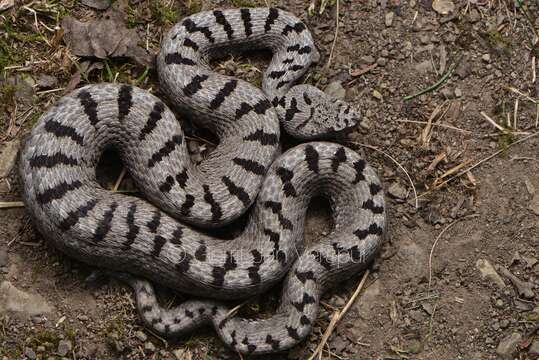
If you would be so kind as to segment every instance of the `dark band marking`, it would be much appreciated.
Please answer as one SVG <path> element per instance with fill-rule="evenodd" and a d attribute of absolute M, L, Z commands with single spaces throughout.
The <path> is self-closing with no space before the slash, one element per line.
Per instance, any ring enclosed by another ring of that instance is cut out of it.
<path fill-rule="evenodd" d="M 194 205 L 194 201 L 195 199 L 193 195 L 188 194 L 187 193 L 185 197 L 185 201 L 182 205 L 180 211 L 182 215 L 186 216 L 190 215 L 190 211 L 191 209 Z"/>
<path fill-rule="evenodd" d="M 308 145 L 305 149 L 305 158 L 307 162 L 308 166 L 309 169 L 314 172 L 317 173 L 319 172 L 319 163 L 318 165 L 319 159 L 319 155 L 318 153 L 312 145 Z"/>
<path fill-rule="evenodd" d="M 93 239 L 95 242 L 99 242 L 103 240 L 111 229 L 111 225 L 115 210 L 117 209 L 118 205 L 116 202 L 112 202 L 108 210 L 105 212 L 94 233 Z"/>
<path fill-rule="evenodd" d="M 119 90 L 118 101 L 119 121 L 121 124 L 129 113 L 130 109 L 132 105 L 132 94 L 133 88 L 129 85 L 122 85 Z"/>
<path fill-rule="evenodd" d="M 332 266 L 331 263 L 321 252 L 317 251 L 313 251 L 312 250 L 311 255 L 313 255 L 315 260 L 316 261 L 322 265 L 326 270 L 331 270 Z"/>
<path fill-rule="evenodd" d="M 233 255 L 228 251 L 226 253 L 226 259 L 223 267 L 226 273 L 227 271 L 233 270 L 237 268 L 237 263 Z"/>
<path fill-rule="evenodd" d="M 190 318 L 194 318 L 194 313 L 187 309 L 185 309 L 185 313 L 186 317 Z"/>
<path fill-rule="evenodd" d="M 177 226 L 177 227 L 172 234 L 170 241 L 173 244 L 178 245 L 182 245 L 182 241 L 181 241 L 183 234 L 183 229 L 181 226 Z"/>
<path fill-rule="evenodd" d="M 303 67 L 305 66 L 297 64 L 295 65 L 294 65 L 290 67 L 289 68 L 290 71 L 292 71 L 296 72 L 301 70 L 305 68 Z"/>
<path fill-rule="evenodd" d="M 298 54 L 302 55 L 303 54 L 307 54 L 311 52 L 312 50 L 313 49 L 309 46 L 305 46 L 299 49 L 298 50 Z"/>
<path fill-rule="evenodd" d="M 235 196 L 241 201 L 244 206 L 245 207 L 249 206 L 251 202 L 251 200 L 248 194 L 243 187 L 238 186 L 227 176 L 223 176 L 222 178 L 222 182 L 224 183 L 228 190 L 230 194 Z"/>
<path fill-rule="evenodd" d="M 217 221 L 221 218 L 223 214 L 220 206 L 219 203 L 214 200 L 213 195 L 210 191 L 208 185 L 203 185 L 204 195 L 204 200 L 211 206 L 212 220 L 212 221 L 216 222 Z"/>
<path fill-rule="evenodd" d="M 297 331 L 298 330 L 294 328 L 289 326 L 286 326 L 287 331 L 289 336 L 293 339 L 297 341 L 301 340 L 301 338 L 298 333 Z"/>
<path fill-rule="evenodd" d="M 78 134 L 74 128 L 65 125 L 53 120 L 49 120 L 51 121 L 46 122 L 44 127 L 46 131 L 58 137 L 67 137 L 71 139 L 83 147 L 83 137 Z"/>
<path fill-rule="evenodd" d="M 152 257 L 158 257 L 163 247 L 166 243 L 167 241 L 167 239 L 159 235 L 156 235 L 154 239 L 154 246 L 152 251 L 151 254 Z"/>
<path fill-rule="evenodd" d="M 275 171 L 280 178 L 283 185 L 283 190 L 285 194 L 285 196 L 290 197 L 296 197 L 297 193 L 295 188 L 291 182 L 292 179 L 294 175 L 294 173 L 286 168 L 280 167 Z"/>
<path fill-rule="evenodd" d="M 195 258 L 199 261 L 206 261 L 207 249 L 205 245 L 203 244 L 201 244 L 197 249 L 195 252 Z"/>
<path fill-rule="evenodd" d="M 153 154 L 151 158 L 148 162 L 148 167 L 153 167 L 156 163 L 160 162 L 171 153 L 173 152 L 177 145 L 181 145 L 183 141 L 182 135 L 174 135 L 171 139 L 166 142 L 163 147 Z"/>
<path fill-rule="evenodd" d="M 255 285 L 259 284 L 261 282 L 261 278 L 259 274 L 259 269 L 261 264 L 263 264 L 264 260 L 264 259 L 258 250 L 254 249 L 251 253 L 253 257 L 253 266 L 249 267 L 248 269 L 248 273 L 249 277 L 252 281 L 252 284 Z"/>
<path fill-rule="evenodd" d="M 300 319 L 300 321 L 301 325 L 306 326 L 311 324 L 311 322 L 307 316 L 306 315 L 302 315 Z"/>
<path fill-rule="evenodd" d="M 347 158 L 345 150 L 342 146 L 336 152 L 334 157 L 332 158 L 332 162 L 331 166 L 333 172 L 337 172 L 340 165 L 342 163 L 346 162 Z"/>
<path fill-rule="evenodd" d="M 183 42 L 183 46 L 189 47 L 193 49 L 194 51 L 198 51 L 199 49 L 199 48 L 198 44 L 189 38 L 185 38 Z"/>
<path fill-rule="evenodd" d="M 235 117 L 235 119 L 238 120 L 242 117 L 250 112 L 253 108 L 250 104 L 243 102 L 239 105 L 241 106 L 236 110 Z"/>
<path fill-rule="evenodd" d="M 279 139 L 278 135 L 269 133 L 265 133 L 263 130 L 259 129 L 255 131 L 255 132 L 248 135 L 243 138 L 243 140 L 248 141 L 258 141 L 261 145 L 265 146 L 267 145 L 271 145 L 273 146 L 277 144 Z"/>
<path fill-rule="evenodd" d="M 202 88 L 201 84 L 206 80 L 207 80 L 209 76 L 207 75 L 196 75 L 191 79 L 190 83 L 186 85 L 183 89 L 185 96 L 190 97 L 197 93 Z"/>
<path fill-rule="evenodd" d="M 130 247 L 133 244 L 137 237 L 140 229 L 139 226 L 135 225 L 135 215 L 137 208 L 137 204 L 135 203 L 131 203 L 126 218 L 126 222 L 128 229 L 128 233 L 126 234 L 126 238 L 127 240 L 122 244 L 126 247 Z"/>
<path fill-rule="evenodd" d="M 182 170 L 184 171 L 179 172 L 176 176 L 176 180 L 182 189 L 185 188 L 188 178 L 187 169 Z"/>
<path fill-rule="evenodd" d="M 37 201 L 42 205 L 46 204 L 54 200 L 61 199 L 67 192 L 75 190 L 80 188 L 83 184 L 78 180 L 76 180 L 71 183 L 63 182 L 36 195 Z"/>
<path fill-rule="evenodd" d="M 272 101 L 272 105 L 275 107 L 282 107 L 284 108 L 286 104 L 285 96 L 281 97 L 276 96 Z"/>
<path fill-rule="evenodd" d="M 359 160 L 355 162 L 353 164 L 356 174 L 355 173 L 355 178 L 352 182 L 352 184 L 356 184 L 360 182 L 365 180 L 363 173 L 366 165 L 364 160 Z"/>
<path fill-rule="evenodd" d="M 212 33 L 208 27 L 200 27 L 195 24 L 190 18 L 186 18 L 183 22 L 183 25 L 189 33 L 199 32 L 203 33 L 210 43 L 214 43 L 215 39 L 213 38 Z"/>
<path fill-rule="evenodd" d="M 182 251 L 180 255 L 179 254 L 180 260 L 176 267 L 180 272 L 185 273 L 189 270 L 190 266 L 190 264 L 193 258 L 192 255 Z"/>
<path fill-rule="evenodd" d="M 292 222 L 288 219 L 283 216 L 282 211 L 282 204 L 278 202 L 271 201 L 267 201 L 263 204 L 266 208 L 270 208 L 274 214 L 278 215 L 278 219 L 281 225 L 284 229 L 292 230 L 293 228 Z"/>
<path fill-rule="evenodd" d="M 274 340 L 271 335 L 268 334 L 266 338 L 266 343 L 270 344 L 273 350 L 278 350 L 280 346 L 280 341 L 278 340 Z"/>
<path fill-rule="evenodd" d="M 291 302 L 291 303 L 299 312 L 303 312 L 304 309 L 306 305 L 316 303 L 315 298 L 310 295 L 306 293 L 303 294 L 303 299 L 299 302 Z"/>
<path fill-rule="evenodd" d="M 295 52 L 299 50 L 300 49 L 300 45 L 298 44 L 294 44 L 296 45 L 292 45 L 287 48 L 287 52 Z"/>
<path fill-rule="evenodd" d="M 375 183 L 370 183 L 369 186 L 370 192 L 372 196 L 374 196 L 378 194 L 382 189 L 380 185 Z"/>
<path fill-rule="evenodd" d="M 315 281 L 314 273 L 311 271 L 301 272 L 297 270 L 295 272 L 296 277 L 297 277 L 304 285 L 306 281 L 309 280 Z"/>
<path fill-rule="evenodd" d="M 210 107 L 212 109 L 217 109 L 224 101 L 234 90 L 239 82 L 235 79 L 233 79 L 225 83 L 225 84 L 222 89 L 221 88 L 212 101 L 211 100 Z"/>
<path fill-rule="evenodd" d="M 88 91 L 82 89 L 77 96 L 79 99 L 84 109 L 84 111 L 91 123 L 94 127 L 99 121 L 97 114 L 97 104 Z"/>
<path fill-rule="evenodd" d="M 284 60 L 281 62 L 284 64 L 290 64 L 294 62 L 294 59 L 292 58 L 288 58 Z"/>
<path fill-rule="evenodd" d="M 236 336 L 236 332 L 237 331 L 233 330 L 230 335 L 232 340 L 230 343 L 230 347 L 233 348 L 235 348 L 237 344 Z"/>
<path fill-rule="evenodd" d="M 157 210 L 156 209 L 153 213 L 152 219 L 149 221 L 146 224 L 149 230 L 153 233 L 155 233 L 160 224 L 161 220 L 161 211 Z"/>
<path fill-rule="evenodd" d="M 169 175 L 161 185 L 160 184 L 159 190 L 162 192 L 170 192 L 171 189 L 175 182 L 174 178 L 173 177 Z"/>
<path fill-rule="evenodd" d="M 297 102 L 296 98 L 292 98 L 289 106 L 286 110 L 284 120 L 288 122 L 292 120 L 296 114 L 300 112 L 297 106 Z"/>
<path fill-rule="evenodd" d="M 212 282 L 213 285 L 219 287 L 223 285 L 224 281 L 224 277 L 226 272 L 224 268 L 218 266 L 214 266 L 212 270 L 213 281 Z"/>
<path fill-rule="evenodd" d="M 240 166 L 245 170 L 254 174 L 263 176 L 266 172 L 266 168 L 261 164 L 256 161 L 248 159 L 240 158 L 235 158 L 231 160 L 235 163 L 235 164 Z"/>
<path fill-rule="evenodd" d="M 377 224 L 373 223 L 366 229 L 359 229 L 355 231 L 354 232 L 354 236 L 355 235 L 361 240 L 365 239 L 368 235 L 383 235 L 383 229 L 379 226 Z"/>
<path fill-rule="evenodd" d="M 270 8 L 269 11 L 268 16 L 265 23 L 264 29 L 266 33 L 270 31 L 271 30 L 271 26 L 275 23 L 275 20 L 279 17 L 279 13 L 278 9 L 274 8 Z"/>
<path fill-rule="evenodd" d="M 273 79 L 278 79 L 282 77 L 286 72 L 285 70 L 280 70 L 282 71 L 274 71 L 270 72 L 268 76 Z"/>
<path fill-rule="evenodd" d="M 155 103 L 147 121 L 144 127 L 141 131 L 139 135 L 139 140 L 142 141 L 156 128 L 158 121 L 162 119 L 162 116 L 165 109 L 164 103 L 160 101 Z"/>
<path fill-rule="evenodd" d="M 306 26 L 301 22 L 299 22 L 293 25 L 286 25 L 283 30 L 282 33 L 285 37 L 286 36 L 291 32 L 293 31 L 299 34 L 300 33 L 306 29 Z"/>
<path fill-rule="evenodd" d="M 307 93 L 304 92 L 303 95 L 304 102 L 308 105 L 311 105 L 312 104 L 312 100 L 310 98 L 307 94 Z"/>
<path fill-rule="evenodd" d="M 77 160 L 60 152 L 57 152 L 53 155 L 37 155 L 29 159 L 29 163 L 30 167 L 35 168 L 51 168 L 61 164 L 71 166 L 78 166 L 79 164 Z"/>
<path fill-rule="evenodd" d="M 253 106 L 253 108 L 256 114 L 262 115 L 265 114 L 268 109 L 272 108 L 272 105 L 270 101 L 266 99 L 263 99 L 261 100 Z"/>
<path fill-rule="evenodd" d="M 153 309 L 152 305 L 143 305 L 141 308 L 141 312 L 144 313 L 150 312 L 154 310 Z"/>
<path fill-rule="evenodd" d="M 75 210 L 68 213 L 66 218 L 61 221 L 58 227 L 64 232 L 68 231 L 71 227 L 75 225 L 80 219 L 86 217 L 90 211 L 94 208 L 98 201 L 96 199 L 92 199 L 85 204 L 81 206 Z"/>
<path fill-rule="evenodd" d="M 212 13 L 215 17 L 217 23 L 223 26 L 223 28 L 225 31 L 229 40 L 232 40 L 233 38 L 234 31 L 232 27 L 228 21 L 227 20 L 222 11 L 216 10 Z"/>
<path fill-rule="evenodd" d="M 375 205 L 372 199 L 369 199 L 363 203 L 362 206 L 363 209 L 367 209 L 371 211 L 375 214 L 383 214 L 384 212 L 384 207 L 382 206 Z"/>
<path fill-rule="evenodd" d="M 183 57 L 180 53 L 170 53 L 165 56 L 165 63 L 168 65 L 174 64 L 179 65 L 188 65 L 192 66 L 197 64 L 191 59 Z"/>
<path fill-rule="evenodd" d="M 279 89 L 284 86 L 288 84 L 289 82 L 288 80 L 284 80 L 280 82 L 279 82 L 276 87 L 278 89 Z"/>
<path fill-rule="evenodd" d="M 250 10 L 246 8 L 242 8 L 240 11 L 242 20 L 244 25 L 244 30 L 246 37 L 248 37 L 253 34 L 252 33 L 252 26 Z"/>

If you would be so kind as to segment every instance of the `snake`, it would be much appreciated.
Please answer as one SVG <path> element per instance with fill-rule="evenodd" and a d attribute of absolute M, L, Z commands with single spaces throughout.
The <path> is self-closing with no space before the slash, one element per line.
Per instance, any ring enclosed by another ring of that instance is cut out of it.
<path fill-rule="evenodd" d="M 177 113 L 210 130 L 220 139 L 216 147 L 199 165 L 191 161 L 184 133 L 175 113 L 160 98 L 134 85 L 103 83 L 83 86 L 62 97 L 45 112 L 33 128 L 21 153 L 19 170 L 23 186 L 23 199 L 33 224 L 47 241 L 66 255 L 118 276 L 134 288 L 136 307 L 144 326 L 167 338 L 181 337 L 201 326 L 213 326 L 220 339 L 234 351 L 251 355 L 285 351 L 307 338 L 318 316 L 320 298 L 327 289 L 368 267 L 384 241 L 386 217 L 383 188 L 376 172 L 356 151 L 327 139 L 352 129 L 360 122 L 359 112 L 344 101 L 335 101 L 313 85 L 297 84 L 320 55 L 305 24 L 292 14 L 276 8 L 245 8 L 201 12 L 184 18 L 165 34 L 157 60 L 158 83 Z M 247 82 L 212 70 L 211 61 L 225 53 L 269 48 L 273 55 L 262 79 L 261 89 Z M 96 169 L 104 151 L 114 147 L 143 196 L 139 197 L 107 190 L 97 182 Z M 228 303 L 263 293 L 282 281 L 280 305 L 272 316 L 252 319 L 232 315 Z M 332 230 L 315 244 L 304 245 L 305 217 L 312 197 L 327 197 L 331 208 Z M 154 283 L 193 297 L 173 308 L 161 307 L 154 290 Z M 247 223 L 239 235 L 227 240 L 210 235 L 206 229 L 231 223 L 247 212 Z M 306 141 L 281 153 L 280 130 Z"/>

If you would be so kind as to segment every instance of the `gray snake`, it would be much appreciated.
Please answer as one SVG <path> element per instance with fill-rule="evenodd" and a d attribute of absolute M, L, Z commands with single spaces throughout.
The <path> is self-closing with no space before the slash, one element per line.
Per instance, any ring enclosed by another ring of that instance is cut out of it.
<path fill-rule="evenodd" d="M 330 286 L 365 268 L 380 248 L 385 228 L 384 195 L 376 172 L 354 151 L 334 143 L 320 141 L 303 143 L 279 155 L 280 124 L 292 136 L 309 140 L 347 131 L 356 125 L 360 117 L 348 104 L 331 99 L 311 85 L 293 85 L 319 57 L 308 28 L 293 15 L 278 9 L 258 8 L 202 12 L 186 18 L 167 33 L 157 60 L 160 84 L 177 111 L 217 134 L 219 146 L 197 167 L 191 162 L 182 128 L 166 105 L 152 94 L 131 85 L 103 84 L 85 86 L 60 99 L 37 121 L 21 155 L 20 169 L 25 204 L 37 229 L 57 248 L 76 259 L 111 271 L 134 287 L 138 310 L 145 325 L 166 337 L 179 336 L 205 324 L 212 324 L 223 341 L 237 352 L 259 354 L 289 349 L 308 335 L 317 316 L 320 296 Z M 224 51 L 269 48 L 274 54 L 262 80 L 262 91 L 245 81 L 215 73 L 207 63 Z M 97 184 L 95 170 L 104 149 L 116 147 L 128 172 L 149 201 L 108 191 Z M 263 292 L 284 278 L 281 306 L 273 316 L 261 320 L 227 316 L 228 308 L 219 300 L 242 299 Z M 305 217 L 309 201 L 315 196 L 326 196 L 330 201 L 334 226 L 330 234 L 307 248 L 303 243 Z M 230 223 L 251 208 L 244 232 L 232 240 L 218 239 L 196 229 Z M 198 297 L 170 310 L 160 307 L 149 281 Z"/>

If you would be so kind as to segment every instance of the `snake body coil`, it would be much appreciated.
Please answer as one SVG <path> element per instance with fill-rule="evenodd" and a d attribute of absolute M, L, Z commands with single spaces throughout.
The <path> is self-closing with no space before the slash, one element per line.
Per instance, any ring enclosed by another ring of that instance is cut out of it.
<path fill-rule="evenodd" d="M 164 90 L 179 110 L 216 133 L 220 141 L 218 146 L 200 166 L 195 166 L 190 160 L 181 126 L 166 105 L 148 92 L 133 86 L 108 84 L 86 86 L 60 99 L 36 124 L 21 156 L 20 170 L 24 187 L 24 200 L 37 228 L 57 247 L 74 258 L 119 273 L 135 290 L 138 309 L 146 326 L 165 336 L 180 335 L 204 324 L 212 324 L 225 343 L 239 352 L 260 354 L 288 349 L 306 337 L 316 319 L 320 296 L 327 287 L 363 269 L 380 247 L 385 227 L 384 199 L 380 183 L 373 169 L 353 150 L 328 142 L 312 142 L 300 145 L 278 156 L 279 118 L 286 132 L 303 139 L 319 138 L 349 129 L 357 124 L 358 115 L 348 104 L 331 100 L 313 86 L 293 84 L 318 57 L 310 34 L 303 23 L 291 14 L 275 9 L 258 8 L 204 12 L 187 18 L 170 30 L 163 42 L 158 61 L 159 78 Z M 223 50 L 241 50 L 246 48 L 269 48 L 274 55 L 263 79 L 263 92 L 243 81 L 215 73 L 206 64 Z M 125 166 L 141 190 L 151 202 L 105 190 L 96 182 L 95 169 L 102 153 L 107 147 L 115 147 L 120 153 Z M 252 320 L 226 316 L 228 309 L 216 299 L 241 299 L 264 291 L 285 277 L 281 304 L 277 313 L 268 319 Z M 318 243 L 305 248 L 303 242 L 305 215 L 311 197 L 321 195 L 329 198 L 332 209 L 334 229 Z M 209 227 L 231 222 L 254 204 L 245 230 L 233 240 L 221 240 L 207 235 L 187 224 Z M 171 310 L 158 306 L 150 281 L 165 285 L 177 291 L 212 299 L 188 301 Z"/>

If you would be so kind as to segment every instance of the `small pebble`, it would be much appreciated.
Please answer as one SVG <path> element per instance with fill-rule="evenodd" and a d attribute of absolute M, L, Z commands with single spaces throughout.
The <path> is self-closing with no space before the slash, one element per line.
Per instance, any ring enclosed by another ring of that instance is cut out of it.
<path fill-rule="evenodd" d="M 150 353 L 154 353 L 156 350 L 155 345 L 151 342 L 149 341 L 145 343 L 144 348 L 145 351 Z"/>
<path fill-rule="evenodd" d="M 394 13 L 392 12 L 387 12 L 385 16 L 385 25 L 388 27 L 392 26 L 394 17 Z"/>
<path fill-rule="evenodd" d="M 37 356 L 33 349 L 29 348 L 25 348 L 24 353 L 24 354 L 28 359 L 32 359 L 33 360 L 37 358 Z"/>
<path fill-rule="evenodd" d="M 61 357 L 65 356 L 71 351 L 73 347 L 71 341 L 67 340 L 61 340 L 58 345 L 58 349 L 57 352 Z"/>
<path fill-rule="evenodd" d="M 489 62 L 491 61 L 491 57 L 490 54 L 486 53 L 487 54 L 482 55 L 482 59 L 483 61 L 488 63 Z"/>
<path fill-rule="evenodd" d="M 382 100 L 383 98 L 382 94 L 378 91 L 375 89 L 374 91 L 373 89 L 372 96 L 375 98 L 379 100 Z"/>
<path fill-rule="evenodd" d="M 135 331 L 135 337 L 142 342 L 145 342 L 148 338 L 146 334 L 145 333 L 141 331 L 137 331 L 136 333 Z"/>
<path fill-rule="evenodd" d="M 381 57 L 379 58 L 378 58 L 376 62 L 378 64 L 376 65 L 382 66 L 382 67 L 387 65 L 388 61 L 386 58 L 382 57 Z"/>

